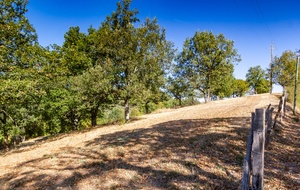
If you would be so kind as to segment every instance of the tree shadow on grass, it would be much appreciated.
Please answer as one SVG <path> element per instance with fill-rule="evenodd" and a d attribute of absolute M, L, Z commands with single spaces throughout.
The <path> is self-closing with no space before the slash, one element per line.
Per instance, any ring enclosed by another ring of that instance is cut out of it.
<path fill-rule="evenodd" d="M 18 164 L 16 172 L 0 177 L 0 184 L 7 189 L 29 188 L 34 189 L 80 189 L 84 188 L 95 189 L 238 189 L 242 172 L 242 164 L 246 149 L 246 142 L 250 127 L 250 117 L 238 117 L 234 118 L 199 119 L 191 120 L 176 120 L 158 124 L 148 128 L 122 131 L 100 136 L 91 141 L 87 142 L 85 147 L 63 147 L 59 152 L 48 155 L 43 155 L 38 159 Z"/>
<path fill-rule="evenodd" d="M 193 120 L 178 120 L 158 124 L 146 129 L 128 130 L 100 136 L 92 141 L 87 142 L 85 147 L 81 148 L 72 148 L 66 147 L 59 152 L 49 155 L 42 155 L 41 158 L 20 164 L 16 167 L 17 171 L 13 174 L 0 177 L 0 183 L 8 189 L 14 189 L 28 187 L 35 187 L 47 189 L 66 188 L 80 188 L 86 181 L 92 187 L 106 189 L 112 188 L 127 189 L 145 188 L 152 189 L 186 189 L 190 188 L 199 189 L 236 189 L 239 184 L 240 170 L 245 150 L 245 143 L 249 129 L 243 126 L 249 125 L 250 118 L 219 118 L 207 120 L 203 119 Z"/>

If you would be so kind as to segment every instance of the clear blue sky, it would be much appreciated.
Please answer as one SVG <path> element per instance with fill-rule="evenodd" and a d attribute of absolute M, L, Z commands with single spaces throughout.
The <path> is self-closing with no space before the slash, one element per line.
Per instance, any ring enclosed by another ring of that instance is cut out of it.
<path fill-rule="evenodd" d="M 160 25 L 166 29 L 168 39 L 174 42 L 180 52 L 184 41 L 187 37 L 192 37 L 196 31 L 211 31 L 216 35 L 222 33 L 228 39 L 235 41 L 235 47 L 243 60 L 235 67 L 235 78 L 244 79 L 248 69 L 253 66 L 260 65 L 264 70 L 269 66 L 271 57 L 271 42 L 274 45 L 273 56 L 280 56 L 283 51 L 300 49 L 300 0 L 132 0 L 131 8 L 139 9 L 138 17 L 141 22 L 145 21 L 146 17 L 157 18 Z M 35 28 L 39 37 L 39 41 L 41 45 L 46 46 L 53 44 L 63 45 L 64 35 L 70 27 L 75 26 L 79 26 L 82 32 L 87 32 L 87 28 L 92 25 L 94 28 L 98 28 L 101 22 L 116 9 L 117 0 L 29 0 L 27 16 L 30 22 Z M 280 91 L 280 87 L 275 87 L 274 91 Z"/>

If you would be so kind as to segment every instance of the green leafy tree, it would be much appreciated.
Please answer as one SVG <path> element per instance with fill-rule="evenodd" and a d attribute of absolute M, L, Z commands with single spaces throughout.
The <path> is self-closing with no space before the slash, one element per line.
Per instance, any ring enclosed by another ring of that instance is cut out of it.
<path fill-rule="evenodd" d="M 206 101 L 210 101 L 213 92 L 219 94 L 223 93 L 220 87 L 220 83 L 219 82 L 223 79 L 230 80 L 233 70 L 233 64 L 240 61 L 240 57 L 237 53 L 237 51 L 234 47 L 234 42 L 225 38 L 224 34 L 216 35 L 216 36 L 211 32 L 199 32 L 197 31 L 193 37 L 186 39 L 184 45 L 183 50 L 180 54 L 178 60 L 182 67 L 186 70 L 189 81 L 193 86 L 196 89 L 203 93 Z"/>
<path fill-rule="evenodd" d="M 246 75 L 246 81 L 249 83 L 250 87 L 255 91 L 253 92 L 259 94 L 263 93 L 267 93 L 268 92 L 270 88 L 269 87 L 270 85 L 267 79 L 266 78 L 266 73 L 260 66 L 256 66 L 254 67 L 250 67 Z"/>
<path fill-rule="evenodd" d="M 281 85 L 283 88 L 284 91 L 286 87 L 292 85 L 294 81 L 295 77 L 295 69 L 296 71 L 295 65 L 295 61 L 296 61 L 294 53 L 291 51 L 284 51 L 280 57 L 275 57 L 275 59 L 273 67 L 273 75 L 275 83 Z"/>
<path fill-rule="evenodd" d="M 125 120 L 129 121 L 130 105 L 130 101 L 141 98 L 142 93 L 143 92 L 152 88 L 150 86 L 156 85 L 156 90 L 160 85 L 161 78 L 164 74 L 165 67 L 166 63 L 170 63 L 170 52 L 172 52 L 170 44 L 166 39 L 165 30 L 161 29 L 157 23 L 156 19 L 152 20 L 148 19 L 140 27 L 136 28 L 134 24 L 140 20 L 136 16 L 139 11 L 130 9 L 131 0 L 124 0 L 117 4 L 117 10 L 112 15 L 107 17 L 106 21 L 102 25 L 101 29 L 99 30 L 101 38 L 98 43 L 101 46 L 97 46 L 99 54 L 98 55 L 99 60 L 108 58 L 112 61 L 114 70 L 114 85 L 117 90 L 117 94 L 120 100 L 122 100 L 125 108 Z"/>
<path fill-rule="evenodd" d="M 5 0 L 0 2 L 0 81 L 0 141 L 7 146 L 13 135 L 24 133 L 24 126 L 34 120 L 33 114 L 37 101 L 38 91 L 36 87 L 37 83 L 33 80 L 37 77 L 40 59 L 38 53 L 41 49 L 37 43 L 37 36 L 34 29 L 25 16 L 27 11 L 26 7 L 27 1 L 23 0 Z"/>
<path fill-rule="evenodd" d="M 27 1 L 25 0 L 5 0 L 0 2 L 0 52 L 1 68 L 0 72 L 3 78 L 3 75 L 8 76 L 12 72 L 16 72 L 16 69 L 28 68 L 29 66 L 28 60 L 30 60 L 28 56 L 25 55 L 29 53 L 28 50 L 37 40 L 37 36 L 34 29 L 25 16 L 25 14 L 27 11 L 26 7 Z"/>
<path fill-rule="evenodd" d="M 212 86 L 213 86 L 212 90 L 212 94 L 222 99 L 223 98 L 228 97 L 232 95 L 234 91 L 234 79 L 235 79 L 233 75 L 234 68 L 232 64 L 230 65 L 224 65 L 218 69 L 218 71 L 213 72 L 212 78 L 216 79 L 214 80 L 212 80 Z"/>
<path fill-rule="evenodd" d="M 191 89 L 191 87 L 187 78 L 186 77 L 186 70 L 182 68 L 180 64 L 178 64 L 175 62 L 176 63 L 172 64 L 170 76 L 167 79 L 167 89 L 169 93 L 173 97 L 177 100 L 178 100 L 179 106 L 182 106 L 182 99 L 186 97 L 190 94 L 189 92 Z"/>
<path fill-rule="evenodd" d="M 234 88 L 235 88 L 234 92 L 236 96 L 241 97 L 245 95 L 245 94 L 249 89 L 249 85 L 245 80 L 239 79 L 235 79 L 234 84 Z"/>
<path fill-rule="evenodd" d="M 54 45 L 50 45 L 52 46 L 43 49 L 42 55 L 45 60 L 41 63 L 40 72 L 39 70 L 40 75 L 38 79 L 38 85 L 42 95 L 38 108 L 37 112 L 40 123 L 34 127 L 29 127 L 28 135 L 35 137 L 41 135 L 56 134 L 61 132 L 68 131 L 63 118 L 68 109 L 66 104 L 68 99 L 72 100 L 69 95 L 66 85 L 67 81 L 65 76 L 66 70 L 61 63 L 61 47 Z"/>
<path fill-rule="evenodd" d="M 99 111 L 99 108 L 103 108 L 101 110 L 103 114 L 103 111 L 112 104 L 114 97 L 113 84 L 112 86 L 113 76 L 111 71 L 112 69 L 111 65 L 112 64 L 108 63 L 104 66 L 98 65 L 89 69 L 81 75 L 75 78 L 72 85 L 74 89 L 78 92 L 85 107 L 90 114 L 91 122 L 92 127 L 97 125 L 97 118 Z"/>
<path fill-rule="evenodd" d="M 81 74 L 90 67 L 92 66 L 92 60 L 89 55 L 88 42 L 88 36 L 84 33 L 80 32 L 80 28 L 78 26 L 76 27 L 71 27 L 68 32 L 64 35 L 65 39 L 65 40 L 61 49 L 62 57 L 62 63 L 67 69 L 67 75 L 70 76 L 76 76 Z"/>
<path fill-rule="evenodd" d="M 98 113 L 98 108 L 93 111 L 90 104 L 83 103 L 82 94 L 88 92 L 83 92 L 83 86 L 80 91 L 74 90 L 75 80 L 79 83 L 85 83 L 86 87 L 91 85 L 86 83 L 89 82 L 94 83 L 90 79 L 90 75 L 87 74 L 87 71 L 95 65 L 95 62 L 92 57 L 89 46 L 89 41 L 91 37 L 89 33 L 87 34 L 80 32 L 80 28 L 78 27 L 72 27 L 68 30 L 64 36 L 65 40 L 60 50 L 61 61 L 61 65 L 65 72 L 64 74 L 65 78 L 65 85 L 69 87 L 67 89 L 68 99 L 62 99 L 67 108 L 64 115 L 66 116 L 65 120 L 66 124 L 63 125 L 71 125 L 73 129 L 78 130 L 80 126 L 79 126 L 82 119 L 84 120 L 87 115 L 84 111 L 87 111 L 87 106 L 89 107 L 88 111 L 94 113 Z M 92 114 L 92 126 L 96 125 L 97 115 Z M 85 73 L 88 80 L 86 81 L 78 79 Z"/>

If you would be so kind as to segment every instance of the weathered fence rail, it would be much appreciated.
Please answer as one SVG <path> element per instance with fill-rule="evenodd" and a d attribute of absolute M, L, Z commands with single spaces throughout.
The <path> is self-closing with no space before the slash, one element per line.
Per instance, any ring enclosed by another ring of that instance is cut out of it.
<path fill-rule="evenodd" d="M 277 121 L 280 116 L 280 122 L 285 114 L 286 97 L 287 99 L 285 92 L 279 103 L 278 110 L 273 121 L 272 117 L 274 109 L 270 104 L 267 109 L 256 109 L 252 114 L 251 127 L 247 142 L 246 155 L 243 164 L 242 190 L 259 190 L 263 189 L 264 169 L 264 153 L 270 141 L 270 136 L 272 129 L 274 129 Z"/>

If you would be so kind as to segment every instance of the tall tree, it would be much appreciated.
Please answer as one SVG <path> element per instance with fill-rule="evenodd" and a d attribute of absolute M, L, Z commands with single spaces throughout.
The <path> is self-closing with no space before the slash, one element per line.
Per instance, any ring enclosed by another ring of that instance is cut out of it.
<path fill-rule="evenodd" d="M 203 94 L 205 98 L 206 102 L 210 101 L 212 93 L 216 89 L 220 87 L 218 81 L 221 81 L 221 77 L 232 75 L 233 64 L 240 61 L 240 57 L 238 54 L 236 49 L 234 49 L 234 42 L 225 38 L 224 34 L 215 35 L 211 32 L 198 32 L 198 30 L 192 38 L 187 38 L 184 44 L 183 50 L 179 56 L 178 60 L 183 66 L 187 71 L 187 75 L 191 84 L 195 87 L 193 88 L 200 90 Z"/>
<path fill-rule="evenodd" d="M 266 78 L 266 73 L 260 66 L 256 66 L 254 67 L 250 67 L 246 75 L 246 81 L 249 83 L 250 87 L 255 91 L 253 92 L 259 94 L 263 93 L 267 93 L 269 90 L 269 83 L 267 79 Z"/>
<path fill-rule="evenodd" d="M 27 1 L 25 0 L 5 0 L 0 2 L 0 80 L 0 142 L 8 143 L 10 137 L 21 132 L 26 117 L 28 122 L 31 116 L 31 112 L 35 103 L 34 98 L 36 90 L 35 86 L 36 86 L 34 79 L 39 69 L 39 56 L 35 54 L 41 49 L 37 43 L 37 36 L 34 29 L 25 16 Z"/>
<path fill-rule="evenodd" d="M 5 0 L 0 2 L 0 51 L 1 69 L 0 71 L 2 78 L 4 74 L 6 77 L 11 71 L 15 72 L 17 68 L 20 69 L 29 67 L 29 56 L 25 56 L 29 53 L 29 48 L 36 42 L 37 36 L 33 27 L 25 16 L 27 2 L 26 0 Z"/>
<path fill-rule="evenodd" d="M 141 98 L 142 91 L 151 89 L 151 86 L 155 85 L 159 89 L 161 77 L 164 73 L 166 63 L 170 63 L 172 51 L 170 43 L 166 39 L 165 30 L 160 28 L 156 19 L 152 20 L 148 19 L 139 27 L 134 27 L 139 20 L 136 16 L 138 12 L 135 8 L 133 11 L 130 7 L 131 0 L 123 0 L 117 4 L 117 10 L 112 15 L 107 17 L 106 21 L 102 25 L 101 32 L 102 30 L 101 47 L 101 52 L 98 57 L 104 59 L 108 58 L 112 61 L 114 70 L 114 85 L 118 90 L 118 96 L 123 102 L 125 109 L 125 120 L 129 121 L 130 105 L 130 100 Z"/>
<path fill-rule="evenodd" d="M 281 85 L 283 88 L 284 91 L 286 87 L 293 84 L 295 76 L 295 72 L 296 68 L 295 65 L 295 61 L 296 61 L 294 53 L 291 51 L 284 51 L 280 57 L 275 57 L 275 59 L 273 69 L 273 75 L 275 83 Z"/>

